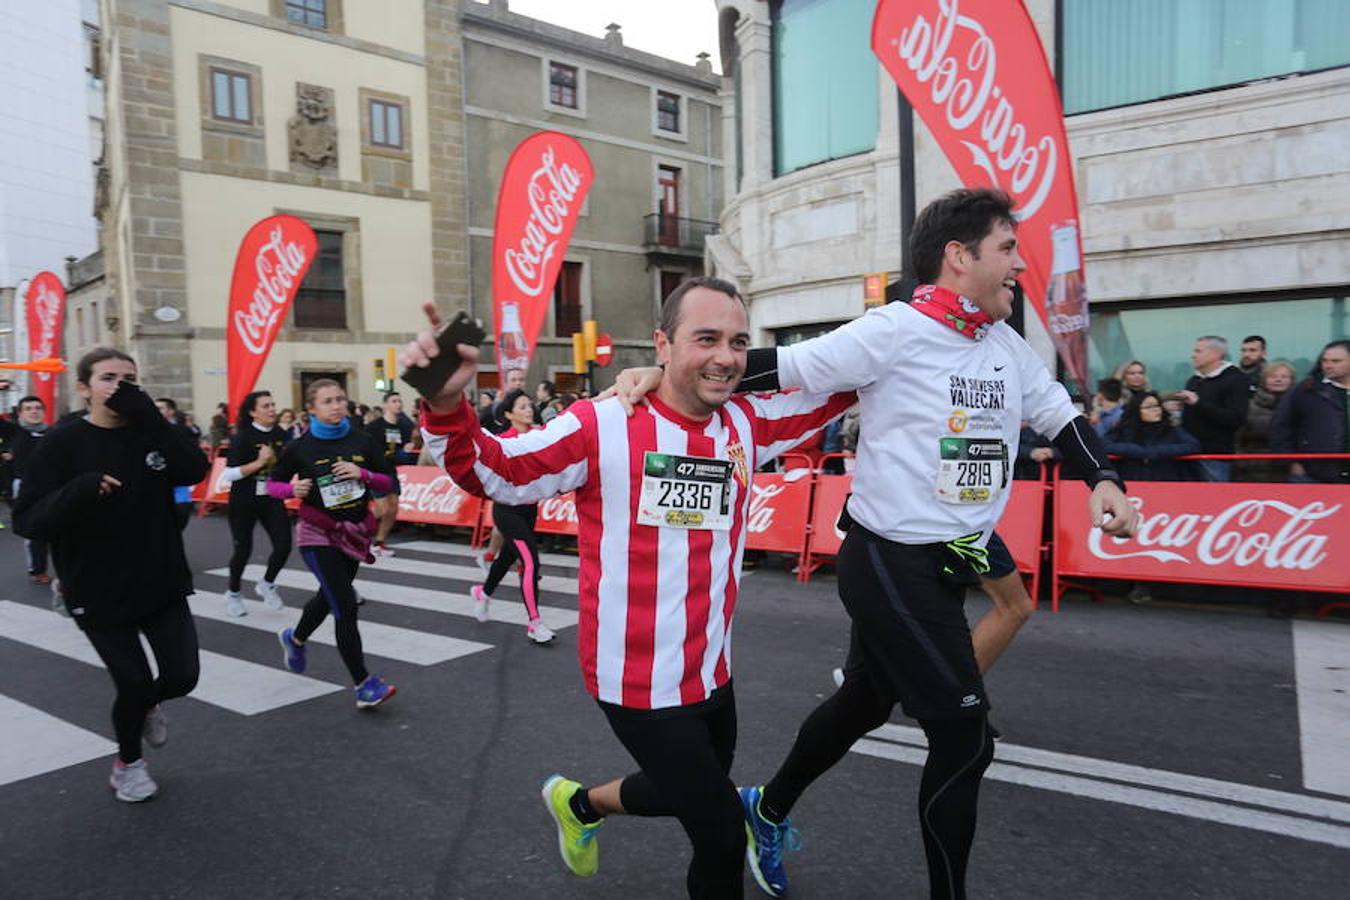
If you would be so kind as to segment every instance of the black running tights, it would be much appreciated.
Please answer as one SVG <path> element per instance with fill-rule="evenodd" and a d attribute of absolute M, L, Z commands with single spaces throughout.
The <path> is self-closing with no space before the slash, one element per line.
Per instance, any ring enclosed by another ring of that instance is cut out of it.
<path fill-rule="evenodd" d="M 921 780 L 918 807 L 933 900 L 965 900 L 965 872 L 976 824 L 978 792 L 981 778 L 993 757 L 993 743 L 985 716 L 970 718 L 919 721 L 928 738 L 929 750 Z M 785 762 L 765 788 L 763 806 L 784 818 L 807 787 L 842 758 L 855 741 L 887 721 L 894 703 L 874 687 L 865 673 L 850 673 L 843 686 L 810 714 L 803 724 Z"/>
<path fill-rule="evenodd" d="M 232 591 L 240 591 L 243 571 L 252 553 L 254 525 L 260 522 L 269 537 L 272 549 L 268 559 L 264 579 L 271 584 L 284 566 L 292 548 L 292 541 L 290 523 L 283 502 L 276 499 L 245 497 L 237 500 L 232 498 L 228 508 L 228 519 L 233 542 L 233 551 L 229 564 L 228 588 Z"/>
<path fill-rule="evenodd" d="M 318 547 L 301 547 L 301 556 L 319 581 L 319 591 L 305 604 L 300 621 L 293 633 L 294 639 L 302 642 L 307 640 L 331 611 L 333 616 L 337 648 L 354 684 L 358 686 L 368 677 L 357 623 L 358 611 L 353 584 L 360 562 L 334 547 Z"/>
<path fill-rule="evenodd" d="M 729 776 L 735 746 L 737 725 L 734 697 L 728 694 L 704 712 L 682 712 L 638 710 L 600 703 L 614 732 L 638 764 L 640 771 L 623 779 L 619 797 L 626 813 L 639 816 L 676 816 L 692 842 L 693 853 L 686 880 L 689 897 L 698 900 L 742 900 L 746 840 L 744 818 L 736 788 Z"/>
<path fill-rule="evenodd" d="M 540 572 L 540 562 L 534 530 L 538 506 L 508 506 L 493 504 L 493 522 L 504 538 L 502 548 L 493 562 L 484 585 L 484 592 L 491 596 L 514 562 L 519 559 L 522 565 L 521 587 L 529 621 L 539 620 L 538 599 Z"/>
<path fill-rule="evenodd" d="M 194 624 L 186 600 L 176 600 L 168 606 L 135 623 L 113 628 L 85 628 L 85 635 L 103 661 L 116 687 L 116 695 L 112 709 L 112 720 L 122 763 L 131 763 L 142 758 L 141 741 L 146 712 L 162 701 L 184 696 L 195 688 L 199 673 L 198 642 Z M 153 676 L 139 636 L 144 632 L 155 658 L 159 677 Z"/>

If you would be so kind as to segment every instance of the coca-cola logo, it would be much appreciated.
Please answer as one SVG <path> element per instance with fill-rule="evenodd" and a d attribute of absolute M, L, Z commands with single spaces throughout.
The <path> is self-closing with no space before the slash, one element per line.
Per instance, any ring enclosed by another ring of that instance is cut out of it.
<path fill-rule="evenodd" d="M 411 481 L 404 472 L 399 472 L 400 488 L 399 509 L 410 512 L 432 513 L 453 517 L 459 510 L 468 495 L 454 483 L 448 475 L 440 475 L 428 481 L 420 482 Z"/>
<path fill-rule="evenodd" d="M 780 482 L 768 484 L 755 483 L 751 484 L 751 494 L 747 522 L 748 533 L 765 533 L 772 527 L 777 505 L 771 501 L 786 489 L 786 484 Z"/>
<path fill-rule="evenodd" d="M 1018 220 L 1035 216 L 1051 192 L 1061 151 L 1053 135 L 1032 136 L 1018 119 L 1015 107 L 997 83 L 997 48 L 979 21 L 959 13 L 959 0 L 937 0 L 937 15 L 933 22 L 919 14 L 894 43 L 899 55 L 921 85 L 928 85 L 933 104 L 943 110 L 950 128 L 957 133 L 973 131 L 978 140 L 960 140 L 971 153 L 973 164 L 986 173 L 991 183 L 1005 187 L 1021 203 L 1013 213 Z M 972 41 L 963 58 L 949 52 L 956 32 L 968 32 Z"/>
<path fill-rule="evenodd" d="M 554 150 L 550 145 L 542 154 L 540 166 L 532 173 L 526 190 L 530 211 L 518 240 L 513 244 L 508 243 L 504 255 L 505 268 L 512 282 L 526 297 L 537 298 L 543 293 L 548 264 L 557 253 L 560 236 L 565 228 L 572 203 L 581 185 L 582 175 L 568 163 L 556 165 Z"/>
<path fill-rule="evenodd" d="M 1244 499 L 1215 514 L 1160 512 L 1143 516 L 1143 499 L 1135 497 L 1130 500 L 1141 511 L 1141 523 L 1133 539 L 1106 538 L 1100 529 L 1091 529 L 1088 540 L 1089 551 L 1099 559 L 1114 560 L 1145 557 L 1168 563 L 1284 569 L 1312 570 L 1327 558 L 1328 535 L 1313 532 L 1314 525 L 1335 515 L 1342 506 L 1315 501 L 1301 506 L 1277 500 Z M 1121 548 L 1136 547 L 1143 548 L 1120 553 Z"/>
<path fill-rule="evenodd" d="M 278 224 L 270 232 L 268 241 L 259 248 L 252 267 L 257 279 L 248 307 L 235 311 L 232 323 L 244 347 L 254 355 L 263 355 L 270 345 L 270 337 L 279 326 L 279 320 L 286 306 L 289 292 L 299 279 L 307 264 L 308 258 L 304 249 L 294 241 L 283 240 L 282 226 Z"/>
<path fill-rule="evenodd" d="M 570 494 L 553 497 L 539 504 L 538 509 L 539 520 L 547 521 L 576 524 L 577 518 L 575 496 Z"/>
<path fill-rule="evenodd" d="M 32 300 L 34 316 L 39 326 L 38 333 L 32 343 L 32 359 L 42 359 L 52 356 L 54 352 L 58 320 L 63 302 L 63 296 L 51 290 L 45 281 L 36 280 L 36 293 Z M 34 372 L 39 381 L 49 381 L 52 376 L 51 372 Z"/>

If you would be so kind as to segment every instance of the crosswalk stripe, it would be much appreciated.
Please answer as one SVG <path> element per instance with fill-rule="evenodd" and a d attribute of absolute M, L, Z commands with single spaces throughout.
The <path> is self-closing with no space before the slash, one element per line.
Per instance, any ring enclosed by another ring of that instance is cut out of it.
<path fill-rule="evenodd" d="M 363 649 L 368 654 L 424 666 L 436 664 L 490 649 L 493 645 L 362 620 L 360 627 Z M 189 598 L 193 614 L 199 617 L 274 633 L 297 622 L 299 609 L 291 607 L 281 611 L 268 610 L 260 601 L 244 600 L 248 615 L 238 618 L 227 615 L 224 610 L 225 600 L 222 594 L 199 591 Z M 332 620 L 330 616 L 311 636 L 310 641 L 336 647 Z"/>
<path fill-rule="evenodd" d="M 452 556 L 473 559 L 483 552 L 484 548 L 476 548 L 463 544 L 444 542 L 417 540 L 415 541 L 405 541 L 390 545 L 393 550 L 404 549 L 431 554 Z M 579 559 L 573 555 L 550 553 L 540 553 L 541 564 L 574 569 L 579 567 Z"/>
<path fill-rule="evenodd" d="M 198 684 L 190 696 L 194 699 L 245 715 L 252 715 L 341 690 L 338 685 L 201 649 L 199 656 L 201 669 Z M 0 601 L 0 636 L 77 661 L 102 668 L 103 663 L 85 637 L 73 623 L 53 612 L 10 601 Z M 153 671 L 155 659 L 142 637 Z"/>
<path fill-rule="evenodd" d="M 0 732 L 0 786 L 116 753 L 117 745 L 112 741 L 8 697 L 0 694 L 0 720 L 6 724 Z"/>
<path fill-rule="evenodd" d="M 1328 621 L 1294 621 L 1293 640 L 1304 787 L 1309 789 L 1350 797 L 1350 690 L 1350 643 L 1346 640 L 1344 624 Z"/>
<path fill-rule="evenodd" d="M 365 599 L 433 612 L 464 616 L 473 615 L 473 603 L 466 593 L 454 593 L 431 590 L 358 578 L 353 584 Z M 525 626 L 528 620 L 524 606 L 517 594 L 511 596 L 496 596 L 489 606 L 489 621 Z M 539 613 L 545 624 L 555 631 L 577 625 L 578 613 L 574 610 L 540 604 Z M 313 575 L 307 571 L 284 569 L 278 575 L 276 582 L 279 586 L 312 591 L 316 589 L 316 582 Z M 253 564 L 246 567 L 243 576 L 246 581 L 255 581 L 265 573 L 264 566 Z M 207 575 L 228 576 L 228 569 L 222 568 L 207 571 Z"/>
<path fill-rule="evenodd" d="M 458 566 L 451 563 L 434 562 L 396 557 L 382 558 L 368 569 L 372 572 L 386 572 L 433 577 L 471 583 L 481 583 L 485 576 L 476 565 Z M 540 591 L 553 592 L 576 598 L 578 591 L 578 580 L 574 578 L 544 574 L 540 580 Z M 513 587 L 518 584 L 518 578 L 513 571 L 502 583 Z"/>

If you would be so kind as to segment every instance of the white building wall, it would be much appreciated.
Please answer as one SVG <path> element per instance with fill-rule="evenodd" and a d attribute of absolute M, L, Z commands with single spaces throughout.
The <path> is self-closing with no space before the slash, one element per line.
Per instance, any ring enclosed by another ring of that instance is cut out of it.
<path fill-rule="evenodd" d="M 0 149 L 0 285 L 12 285 L 45 269 L 64 277 L 64 261 L 67 256 L 83 257 L 97 248 L 97 230 L 93 212 L 93 186 L 90 151 L 90 90 L 85 69 L 87 54 L 81 25 L 83 4 L 78 0 L 4 0 L 0 5 Z"/>

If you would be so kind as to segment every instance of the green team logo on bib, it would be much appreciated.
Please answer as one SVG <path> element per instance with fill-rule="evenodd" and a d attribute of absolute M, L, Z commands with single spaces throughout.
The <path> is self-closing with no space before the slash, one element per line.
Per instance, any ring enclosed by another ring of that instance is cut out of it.
<path fill-rule="evenodd" d="M 998 438 L 941 437 L 939 441 L 939 460 L 936 493 L 941 502 L 963 505 L 988 503 L 996 499 L 1005 487 L 1008 479 L 1008 454 L 1006 445 Z"/>

